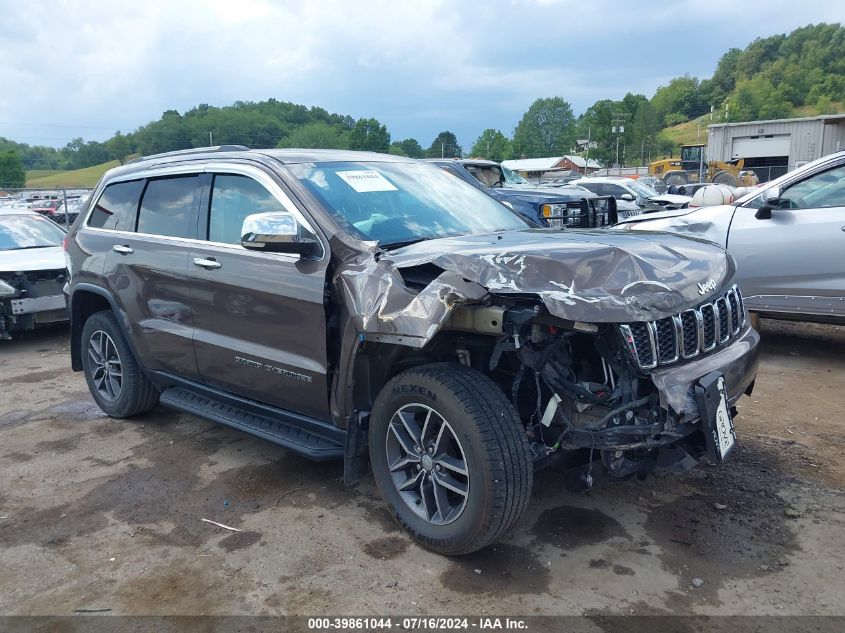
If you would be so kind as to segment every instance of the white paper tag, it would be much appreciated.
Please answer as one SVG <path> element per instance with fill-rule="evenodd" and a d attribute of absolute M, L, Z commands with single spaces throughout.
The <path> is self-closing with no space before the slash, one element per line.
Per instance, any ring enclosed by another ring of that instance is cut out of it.
<path fill-rule="evenodd" d="M 540 423 L 544 426 L 549 427 L 561 401 L 562 401 L 561 397 L 555 393 L 549 400 L 543 416 Z"/>
<path fill-rule="evenodd" d="M 398 189 L 378 172 L 370 170 L 357 170 L 353 171 L 340 171 L 335 173 L 357 192 L 361 193 L 368 192 L 395 191 Z"/>

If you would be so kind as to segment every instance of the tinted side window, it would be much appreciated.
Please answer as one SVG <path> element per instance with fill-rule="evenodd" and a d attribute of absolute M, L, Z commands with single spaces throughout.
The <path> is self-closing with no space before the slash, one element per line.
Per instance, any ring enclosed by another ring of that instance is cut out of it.
<path fill-rule="evenodd" d="M 173 237 L 193 238 L 196 233 L 196 202 L 200 189 L 200 178 L 196 175 L 189 176 L 150 180 L 144 193 L 140 208 L 137 231 L 141 233 Z"/>
<path fill-rule="evenodd" d="M 812 176 L 786 189 L 781 195 L 782 207 L 800 209 L 834 207 L 845 206 L 845 165 Z"/>
<path fill-rule="evenodd" d="M 107 186 L 97 202 L 87 222 L 90 227 L 129 231 L 133 231 L 135 227 L 135 219 L 140 193 L 143 186 L 143 180 L 115 183 Z"/>
<path fill-rule="evenodd" d="M 618 185 L 609 184 L 605 184 L 604 187 L 605 195 L 611 195 L 617 198 L 619 198 L 626 193 L 628 193 L 624 188 Z"/>
<path fill-rule="evenodd" d="M 259 213 L 285 211 L 284 206 L 261 184 L 249 177 L 237 175 L 215 175 L 212 191 L 208 235 L 210 241 L 232 244 L 240 244 L 243 221 L 246 216 Z"/>

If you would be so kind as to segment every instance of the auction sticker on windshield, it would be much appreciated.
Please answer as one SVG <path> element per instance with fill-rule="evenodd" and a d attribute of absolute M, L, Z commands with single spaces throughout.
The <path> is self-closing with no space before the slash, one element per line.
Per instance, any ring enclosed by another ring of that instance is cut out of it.
<path fill-rule="evenodd" d="M 362 193 L 371 192 L 394 191 L 398 189 L 378 172 L 370 170 L 356 170 L 352 171 L 339 171 L 335 173 L 357 192 Z"/>

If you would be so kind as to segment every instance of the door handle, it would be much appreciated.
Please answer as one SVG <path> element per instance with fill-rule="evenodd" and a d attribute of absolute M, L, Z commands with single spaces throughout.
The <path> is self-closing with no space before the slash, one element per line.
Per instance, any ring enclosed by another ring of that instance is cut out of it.
<path fill-rule="evenodd" d="M 113 251 L 121 254 L 126 255 L 134 253 L 134 249 L 132 247 L 125 245 L 113 245 Z"/>
<path fill-rule="evenodd" d="M 221 268 L 222 264 L 213 258 L 194 258 L 193 263 L 197 266 L 207 269 L 214 269 Z"/>

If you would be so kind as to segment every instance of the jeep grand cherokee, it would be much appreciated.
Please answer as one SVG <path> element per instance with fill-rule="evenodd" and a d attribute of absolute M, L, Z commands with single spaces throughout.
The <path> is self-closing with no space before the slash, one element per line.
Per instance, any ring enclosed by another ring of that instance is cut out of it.
<path fill-rule="evenodd" d="M 73 369 L 84 372 L 93 397 L 106 414 L 120 419 L 147 411 L 159 403 L 248 432 L 315 459 L 343 459 L 345 481 L 355 483 L 369 468 L 394 517 L 419 543 L 444 554 L 470 553 L 492 542 L 516 523 L 529 501 L 535 468 L 567 461 L 573 485 L 591 486 L 601 478 L 625 478 L 659 469 L 683 470 L 705 455 L 722 462 L 736 442 L 730 415 L 735 401 L 751 389 L 757 368 L 759 336 L 748 324 L 731 257 L 712 243 L 675 235 L 531 228 L 520 216 L 469 185 L 429 164 L 393 156 L 333 150 L 256 150 L 222 146 L 148 157 L 107 172 L 67 239 Z"/>

